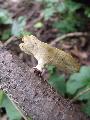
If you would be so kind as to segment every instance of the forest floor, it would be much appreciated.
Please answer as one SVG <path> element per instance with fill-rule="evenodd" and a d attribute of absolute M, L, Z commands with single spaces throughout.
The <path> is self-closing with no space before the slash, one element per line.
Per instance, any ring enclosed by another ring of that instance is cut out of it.
<path fill-rule="evenodd" d="M 29 74 L 30 70 L 28 66 L 32 67 L 36 65 L 37 61 L 32 57 L 25 54 L 21 52 L 18 46 L 19 45 L 19 41 L 17 39 L 16 41 L 12 41 L 6 46 L 7 50 L 1 50 L 1 52 L 0 52 L 2 60 L 0 60 L 0 62 L 5 61 L 3 62 L 7 64 L 6 65 L 5 69 L 0 69 L 2 70 L 6 70 L 2 72 L 5 73 L 6 71 L 4 78 L 6 77 L 7 78 L 7 74 L 9 75 L 8 77 L 11 80 L 5 83 L 8 85 L 4 86 L 6 85 L 2 82 L 3 89 L 7 89 L 8 93 L 12 95 L 13 99 L 14 99 L 18 102 L 19 106 L 23 109 L 23 107 L 26 114 L 27 112 L 27 116 L 31 116 L 33 119 L 38 120 L 53 120 L 53 116 L 55 120 L 86 120 L 90 119 L 88 118 L 81 112 L 80 111 L 80 106 L 75 104 L 71 104 L 68 99 L 63 98 L 56 93 L 44 80 L 43 83 L 40 79 L 35 76 L 31 78 L 33 76 L 31 72 L 31 76 Z M 60 33 L 57 29 L 52 28 L 52 20 L 44 21 L 41 12 L 40 4 L 39 4 L 35 2 L 30 3 L 30 4 L 26 2 L 19 2 L 17 1 L 16 3 L 0 0 L 0 8 L 4 8 L 8 10 L 12 13 L 12 18 L 15 19 L 20 16 L 25 16 L 27 19 L 26 29 L 36 36 L 42 41 L 46 42 L 49 44 L 53 43 L 53 46 L 64 50 L 69 52 L 78 59 L 78 60 L 81 64 L 82 65 L 90 65 L 90 36 L 83 36 L 74 35 L 71 37 L 67 37 L 64 39 L 57 42 L 55 42 L 58 37 Z M 41 21 L 44 23 L 44 27 L 39 29 L 33 27 L 36 22 Z M 9 73 L 6 68 L 10 64 L 11 64 L 12 68 L 9 68 L 12 73 Z M 17 73 L 16 77 L 13 80 L 12 77 L 13 77 L 15 72 Z M 12 67 L 16 67 L 14 71 Z M 22 79 L 19 82 L 18 79 Z M 10 82 L 11 82 L 10 87 L 9 84 Z M 32 92 L 34 94 L 31 94 L 31 90 Z M 3 74 L 0 75 L 3 77 Z M 19 92 L 17 94 L 16 90 L 17 91 Z M 22 97 L 20 99 L 19 95 L 20 96 Z M 16 72 L 17 70 L 19 73 Z M 4 44 L 2 43 L 0 43 L 0 44 Z M 2 58 L 6 57 L 5 58 L 5 59 Z M 18 60 L 21 59 L 21 61 Z M 25 74 L 25 75 L 22 74 L 26 73 Z"/>
<path fill-rule="evenodd" d="M 78 33 L 74 33 L 70 36 L 69 34 L 69 36 L 62 39 L 60 37 L 61 32 L 54 28 L 52 28 L 52 20 L 50 20 L 44 21 L 41 10 L 41 5 L 36 2 L 32 2 L 28 3 L 23 0 L 20 1 L 22 2 L 17 1 L 14 5 L 10 0 L 10 2 L 6 0 L 6 2 L 2 0 L 1 0 L 1 4 L 0 7 L 9 10 L 12 14 L 12 18 L 15 19 L 19 17 L 20 16 L 25 16 L 27 18 L 26 29 L 27 30 L 37 37 L 39 39 L 42 41 L 46 42 L 53 45 L 54 46 L 58 48 L 69 52 L 78 59 L 82 66 L 83 65 L 90 65 L 90 35 L 84 36 L 82 32 L 82 35 L 78 35 Z M 19 50 L 16 45 L 19 43 L 17 42 L 11 42 L 11 44 L 12 45 L 8 46 L 8 49 L 12 50 L 18 54 Z M 38 29 L 34 27 L 34 24 L 40 21 L 41 21 L 42 21 L 44 25 L 42 28 Z M 25 58 L 27 62 L 28 61 L 25 54 Z M 55 39 L 61 39 L 56 42 L 55 41 L 57 40 Z M 21 55 L 21 50 L 20 53 Z M 30 63 L 31 65 L 31 62 Z"/>

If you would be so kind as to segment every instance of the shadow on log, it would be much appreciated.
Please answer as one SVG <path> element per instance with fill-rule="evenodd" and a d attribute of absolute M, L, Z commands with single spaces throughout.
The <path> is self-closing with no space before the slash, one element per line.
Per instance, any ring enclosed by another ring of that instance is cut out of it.
<path fill-rule="evenodd" d="M 46 81 L 41 80 L 41 79 L 30 72 L 31 68 L 21 61 L 17 56 L 13 55 L 8 51 L 4 49 L 0 49 L 0 79 L 1 83 L 0 85 L 4 91 L 5 90 L 8 94 L 8 95 L 12 97 L 16 102 L 19 107 L 24 111 L 27 116 L 32 116 L 30 117 L 34 119 L 32 120 L 88 120 L 85 115 L 81 112 L 80 111 L 79 105 L 71 104 L 70 101 L 65 99 L 59 95 L 48 85 Z"/>

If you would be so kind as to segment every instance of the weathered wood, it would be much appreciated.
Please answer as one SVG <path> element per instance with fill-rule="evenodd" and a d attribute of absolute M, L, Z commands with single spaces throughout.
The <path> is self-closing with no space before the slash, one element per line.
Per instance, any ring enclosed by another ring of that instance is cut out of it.
<path fill-rule="evenodd" d="M 33 119 L 34 120 L 88 120 L 84 114 L 80 112 L 79 106 L 74 104 L 71 104 L 70 102 L 59 95 L 54 91 L 53 91 L 47 83 L 46 81 L 41 80 L 41 79 L 30 72 L 30 67 L 28 66 L 20 60 L 17 56 L 13 55 L 8 51 L 4 49 L 0 49 L 0 78 L 1 84 L 0 84 L 3 89 L 4 90 L 16 101 L 20 108 L 24 110 L 27 115 L 27 116 L 31 116 Z"/>

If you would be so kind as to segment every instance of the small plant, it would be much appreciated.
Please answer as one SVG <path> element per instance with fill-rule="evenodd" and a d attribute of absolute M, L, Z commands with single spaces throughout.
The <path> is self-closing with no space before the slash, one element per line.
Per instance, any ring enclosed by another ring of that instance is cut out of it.
<path fill-rule="evenodd" d="M 18 19 L 13 21 L 12 28 L 11 30 L 13 35 L 18 36 L 22 35 L 21 34 L 25 29 L 26 22 L 26 18 L 22 16 L 21 15 Z"/>
<path fill-rule="evenodd" d="M 69 79 L 66 85 L 67 91 L 67 93 L 71 95 L 72 96 L 74 101 L 77 100 L 81 101 L 85 101 L 87 102 L 83 103 L 83 107 L 82 110 L 90 116 L 90 67 L 83 66 L 80 70 L 80 72 L 78 73 L 72 74 Z"/>
<path fill-rule="evenodd" d="M 66 88 L 65 77 L 64 75 L 60 75 L 62 76 L 58 75 L 58 74 L 56 70 L 56 67 L 54 66 L 49 66 L 47 67 L 49 74 L 50 72 L 50 77 L 48 81 L 49 84 L 55 89 L 56 89 L 56 91 L 64 96 L 66 92 Z"/>
<path fill-rule="evenodd" d="M 2 28 L 2 30 L 0 30 L 0 40 L 4 40 L 9 38 L 11 35 L 10 26 L 11 28 L 12 20 L 8 12 L 9 11 L 3 10 L 5 9 L 0 9 L 0 25 Z"/>
<path fill-rule="evenodd" d="M 62 1 L 56 0 L 36 0 L 42 3 L 43 9 L 42 11 L 44 15 L 44 19 L 47 20 L 51 18 L 52 17 L 56 16 L 57 20 L 54 21 L 53 27 L 57 28 L 58 29 L 62 32 L 65 33 L 65 32 L 69 32 L 82 31 L 87 23 L 88 19 L 89 21 L 90 15 L 90 7 L 89 7 L 82 3 L 78 2 L 77 2 L 74 0 L 65 0 L 61 2 Z"/>
<path fill-rule="evenodd" d="M 1 90 L 0 91 L 0 120 L 6 120 L 4 116 L 5 116 L 10 120 L 22 120 L 20 119 L 26 120 L 26 118 L 16 106 L 6 94 Z M 31 120 L 30 118 L 29 120 Z M 2 115 L 2 113 L 3 113 L 3 114 Z"/>
<path fill-rule="evenodd" d="M 82 66 L 79 73 L 74 73 L 71 75 L 70 76 L 68 79 L 69 80 L 66 80 L 64 75 L 58 75 L 55 69 L 55 72 L 54 69 L 49 69 L 50 77 L 48 83 L 53 87 L 57 90 L 56 91 L 65 96 L 66 95 L 71 98 L 72 98 L 72 101 L 77 101 L 75 100 L 82 101 L 83 104 L 82 109 L 83 112 L 84 110 L 85 114 L 86 112 L 89 117 L 90 115 L 90 67 L 86 66 Z M 86 102 L 83 102 L 84 101 Z"/>
<path fill-rule="evenodd" d="M 0 30 L 0 40 L 5 41 L 11 37 L 13 35 L 18 37 L 23 35 L 26 34 L 31 34 L 31 33 L 26 31 L 25 28 L 26 22 L 26 18 L 23 16 L 18 17 L 17 20 L 13 20 L 10 15 L 10 14 L 7 10 L 3 9 L 1 9 L 0 12 L 0 25 L 2 28 L 2 30 Z"/>
<path fill-rule="evenodd" d="M 3 9 L 0 9 L 0 24 L 7 24 L 5 25 L 10 24 L 12 24 L 12 20 L 10 16 L 10 15 L 7 10 Z"/>

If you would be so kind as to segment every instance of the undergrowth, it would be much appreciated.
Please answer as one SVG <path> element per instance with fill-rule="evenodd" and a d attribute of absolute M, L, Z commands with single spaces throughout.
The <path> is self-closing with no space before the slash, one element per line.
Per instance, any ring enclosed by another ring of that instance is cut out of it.
<path fill-rule="evenodd" d="M 18 17 L 17 19 L 13 20 L 10 13 L 5 9 L 0 9 L 0 27 L 2 27 L 2 29 L 0 31 L 0 39 L 1 41 L 5 41 L 9 39 L 11 36 L 15 36 L 19 37 L 25 35 L 26 34 L 30 34 L 30 32 L 27 32 L 25 29 L 26 22 L 26 18 L 23 16 Z"/>
<path fill-rule="evenodd" d="M 48 20 L 53 18 L 57 19 L 53 22 L 53 27 L 59 29 L 61 33 L 62 32 L 64 33 L 68 32 L 72 32 L 85 30 L 84 29 L 90 17 L 90 8 L 89 6 L 82 3 L 80 3 L 80 0 L 77 4 L 76 0 L 63 0 L 62 2 L 58 0 L 35 0 L 41 3 L 42 5 L 42 11 L 44 15 L 44 20 Z"/>
<path fill-rule="evenodd" d="M 56 91 L 64 96 L 67 96 L 73 100 L 71 101 L 81 101 L 83 105 L 82 106 L 82 111 L 84 111 L 89 117 L 90 115 L 90 66 L 82 66 L 80 70 L 80 72 L 71 74 L 70 77 L 69 76 L 67 80 L 65 76 L 66 75 L 59 75 L 56 70 L 55 67 L 51 66 L 49 66 L 48 70 L 50 74 L 50 77 L 48 83 L 54 88 L 55 88 Z"/>

